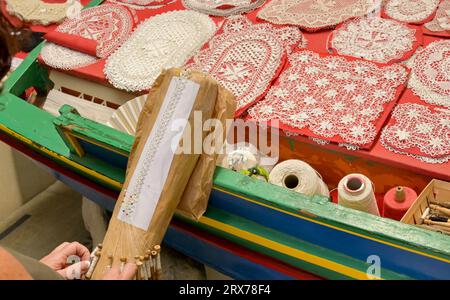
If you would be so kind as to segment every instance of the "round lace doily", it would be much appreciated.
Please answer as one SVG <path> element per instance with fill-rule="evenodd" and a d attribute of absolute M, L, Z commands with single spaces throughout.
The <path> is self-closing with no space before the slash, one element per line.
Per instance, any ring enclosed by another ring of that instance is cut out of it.
<path fill-rule="evenodd" d="M 163 69 L 182 66 L 195 52 L 211 38 L 216 29 L 215 23 L 206 15 L 193 11 L 173 11 L 157 15 L 145 21 L 139 25 L 128 40 L 115 52 L 108 58 L 104 70 L 104 72 L 109 82 L 117 88 L 132 91 L 139 91 L 149 89 L 152 85 L 154 81 Z"/>
<path fill-rule="evenodd" d="M 176 0 L 109 0 L 109 2 L 115 3 L 117 4 L 126 6 L 132 9 L 138 10 L 149 9 L 157 9 L 162 7 L 168 4 L 174 3 Z"/>
<path fill-rule="evenodd" d="M 409 86 L 417 96 L 418 96 L 424 101 L 431 104 L 450 107 L 450 40 L 443 40 L 431 43 L 425 48 L 418 52 L 410 64 L 412 66 L 412 70 L 409 82 Z"/>
<path fill-rule="evenodd" d="M 394 20 L 384 19 L 376 17 L 369 17 L 351 20 L 347 22 L 333 32 L 331 40 L 331 46 L 338 54 L 358 57 L 377 62 L 384 63 L 396 62 L 408 59 L 418 47 L 419 43 L 416 36 L 417 34 L 421 39 L 421 31 L 419 35 L 418 30 L 414 29 L 403 23 Z"/>
<path fill-rule="evenodd" d="M 433 14 L 436 10 L 439 4 L 440 0 L 389 0 L 386 4 L 384 9 L 385 14 L 389 17 L 403 22 L 420 24 L 426 22 Z"/>

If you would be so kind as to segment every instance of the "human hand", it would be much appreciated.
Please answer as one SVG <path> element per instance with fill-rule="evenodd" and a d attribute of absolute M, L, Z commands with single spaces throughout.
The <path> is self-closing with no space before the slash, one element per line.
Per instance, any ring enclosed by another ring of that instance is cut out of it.
<path fill-rule="evenodd" d="M 102 279 L 105 280 L 132 280 L 137 272 L 137 268 L 136 264 L 132 263 L 126 263 L 122 272 L 120 272 L 120 267 L 118 266 L 114 266 L 107 271 L 104 275 Z"/>
<path fill-rule="evenodd" d="M 90 264 L 90 254 L 88 249 L 84 246 L 77 242 L 65 242 L 56 248 L 49 254 L 40 260 L 40 262 L 46 265 L 61 275 L 64 279 L 79 279 L 88 271 Z M 69 266 L 69 258 L 76 258 L 78 262 Z"/>

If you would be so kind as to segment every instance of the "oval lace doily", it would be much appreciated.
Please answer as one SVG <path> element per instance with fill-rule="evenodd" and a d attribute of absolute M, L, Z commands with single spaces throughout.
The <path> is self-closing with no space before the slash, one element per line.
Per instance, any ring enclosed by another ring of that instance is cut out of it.
<path fill-rule="evenodd" d="M 179 67 L 185 64 L 190 57 L 211 38 L 216 29 L 215 23 L 206 15 L 192 11 L 173 11 L 157 15 L 145 21 L 139 25 L 128 40 L 115 52 L 108 58 L 104 70 L 104 72 L 109 82 L 117 88 L 132 91 L 139 91 L 149 89 L 152 85 L 154 81 L 163 69 L 174 67 Z"/>
<path fill-rule="evenodd" d="M 440 0 L 389 0 L 386 4 L 384 8 L 384 12 L 388 17 L 404 22 L 417 24 L 421 24 L 428 21 L 436 10 L 439 4 Z"/>
<path fill-rule="evenodd" d="M 294 45 L 305 42 L 300 30 L 294 27 L 276 28 L 269 24 L 259 24 L 253 25 L 245 16 L 235 16 L 227 18 L 222 28 L 222 32 L 214 37 L 209 43 L 208 48 L 204 49 L 194 58 L 194 62 L 186 67 L 201 71 L 209 74 L 228 89 L 235 95 L 238 102 L 236 115 L 238 115 L 267 92 L 268 88 L 284 62 L 285 53 Z"/>
<path fill-rule="evenodd" d="M 190 9 L 198 11 L 209 15 L 222 16 L 227 16 L 245 13 L 255 9 L 263 4 L 264 4 L 265 0 L 182 0 L 184 6 Z"/>
<path fill-rule="evenodd" d="M 104 58 L 111 54 L 116 48 L 123 44 L 131 33 L 133 28 L 133 21 L 131 13 L 125 8 L 121 6 L 112 4 L 107 4 L 83 10 L 77 18 L 68 19 L 62 24 L 57 27 L 56 31 L 70 34 L 97 41 L 96 53 L 99 58 Z M 67 70 L 82 67 L 94 63 L 98 58 L 52 43 L 47 43 L 42 49 L 41 56 L 46 64 L 53 67 Z"/>
<path fill-rule="evenodd" d="M 347 22 L 333 32 L 330 42 L 331 46 L 338 54 L 358 57 L 382 63 L 389 63 L 396 62 L 408 59 L 412 55 L 419 45 L 419 41 L 417 40 L 417 36 L 422 37 L 421 33 L 405 24 L 394 20 L 384 19 L 376 17 L 355 19 Z"/>
<path fill-rule="evenodd" d="M 284 24 L 297 25 L 306 30 L 313 31 L 332 27 L 344 21 L 353 17 L 359 17 L 365 15 L 373 10 L 374 6 L 377 1 L 373 0 L 291 0 L 287 1 L 283 0 L 272 0 L 258 13 L 258 17 L 275 24 Z"/>
<path fill-rule="evenodd" d="M 123 5 L 136 10 L 151 9 L 157 9 L 162 7 L 168 4 L 174 3 L 176 0 L 109 0 L 109 2 L 115 3 L 121 5 Z"/>
<path fill-rule="evenodd" d="M 425 48 L 418 52 L 410 64 L 412 70 L 409 82 L 409 86 L 417 96 L 418 96 L 424 101 L 431 104 L 450 107 L 450 40 L 443 40 L 431 43 Z"/>
<path fill-rule="evenodd" d="M 426 29 L 431 30 L 429 31 L 436 32 L 447 31 L 447 35 L 450 35 L 450 0 L 443 0 L 440 4 L 436 12 L 436 14 L 432 21 L 429 22 L 424 25 Z"/>
<path fill-rule="evenodd" d="M 397 106 L 392 115 L 391 121 L 383 130 L 381 138 L 382 144 L 389 150 L 401 154 L 406 154 L 429 163 L 444 163 L 450 159 L 450 111 L 435 109 L 433 113 L 427 106 L 414 103 L 406 103 Z"/>
<path fill-rule="evenodd" d="M 303 51 L 292 54 L 289 58 L 290 67 L 285 70 L 270 90 L 264 99 L 249 109 L 249 115 L 253 120 L 267 122 L 276 119 L 282 124 L 281 128 L 311 136 L 306 129 L 310 131 L 314 137 L 352 145 L 364 146 L 373 142 L 378 132 L 376 125 L 381 114 L 385 112 L 384 105 L 396 100 L 399 87 L 406 82 L 408 73 L 403 66 L 397 64 L 381 67 L 374 63 L 366 61 L 328 55 L 323 57 L 316 53 L 309 51 Z"/>

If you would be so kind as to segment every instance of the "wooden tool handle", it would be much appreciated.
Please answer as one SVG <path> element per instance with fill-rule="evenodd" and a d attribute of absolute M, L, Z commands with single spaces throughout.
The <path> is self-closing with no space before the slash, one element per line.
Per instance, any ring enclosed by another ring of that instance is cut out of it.
<path fill-rule="evenodd" d="M 429 220 L 424 220 L 424 223 L 430 225 L 438 225 L 443 227 L 447 227 L 450 228 L 450 223 L 442 222 L 437 222 Z"/>
<path fill-rule="evenodd" d="M 430 208 L 431 208 L 440 212 L 450 217 L 450 209 L 446 208 L 443 207 L 438 205 L 432 204 L 430 204 Z"/>

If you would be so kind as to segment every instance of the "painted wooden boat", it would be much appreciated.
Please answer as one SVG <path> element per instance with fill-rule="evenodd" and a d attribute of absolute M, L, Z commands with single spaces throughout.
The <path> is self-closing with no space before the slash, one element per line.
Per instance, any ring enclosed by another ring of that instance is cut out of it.
<path fill-rule="evenodd" d="M 214 179 L 214 187 L 206 214 L 197 222 L 176 215 L 164 241 L 172 247 L 234 278 L 243 279 L 370 279 L 375 261 L 380 260 L 380 279 L 450 279 L 450 237 L 398 222 L 335 205 L 324 197 L 309 197 L 218 167 Z M 59 179 L 94 201 L 111 210 L 121 188 L 128 157 L 133 141 L 132 136 L 80 116 L 71 106 L 61 106 L 60 115 L 56 117 L 19 98 L 29 86 L 45 92 L 52 83 L 47 70 L 36 62 L 42 45 L 32 51 L 9 79 L 0 97 L 0 139 L 39 162 Z M 330 186 L 336 186 L 339 179 L 350 172 L 369 173 L 380 195 L 395 185 L 406 185 L 421 191 L 432 178 L 450 180 L 449 166 L 437 167 L 417 164 L 413 159 L 386 152 L 377 145 L 370 151 L 352 151 L 332 145 L 318 145 L 306 139 L 281 137 L 281 159 L 298 158 L 309 162 L 323 175 Z"/>

